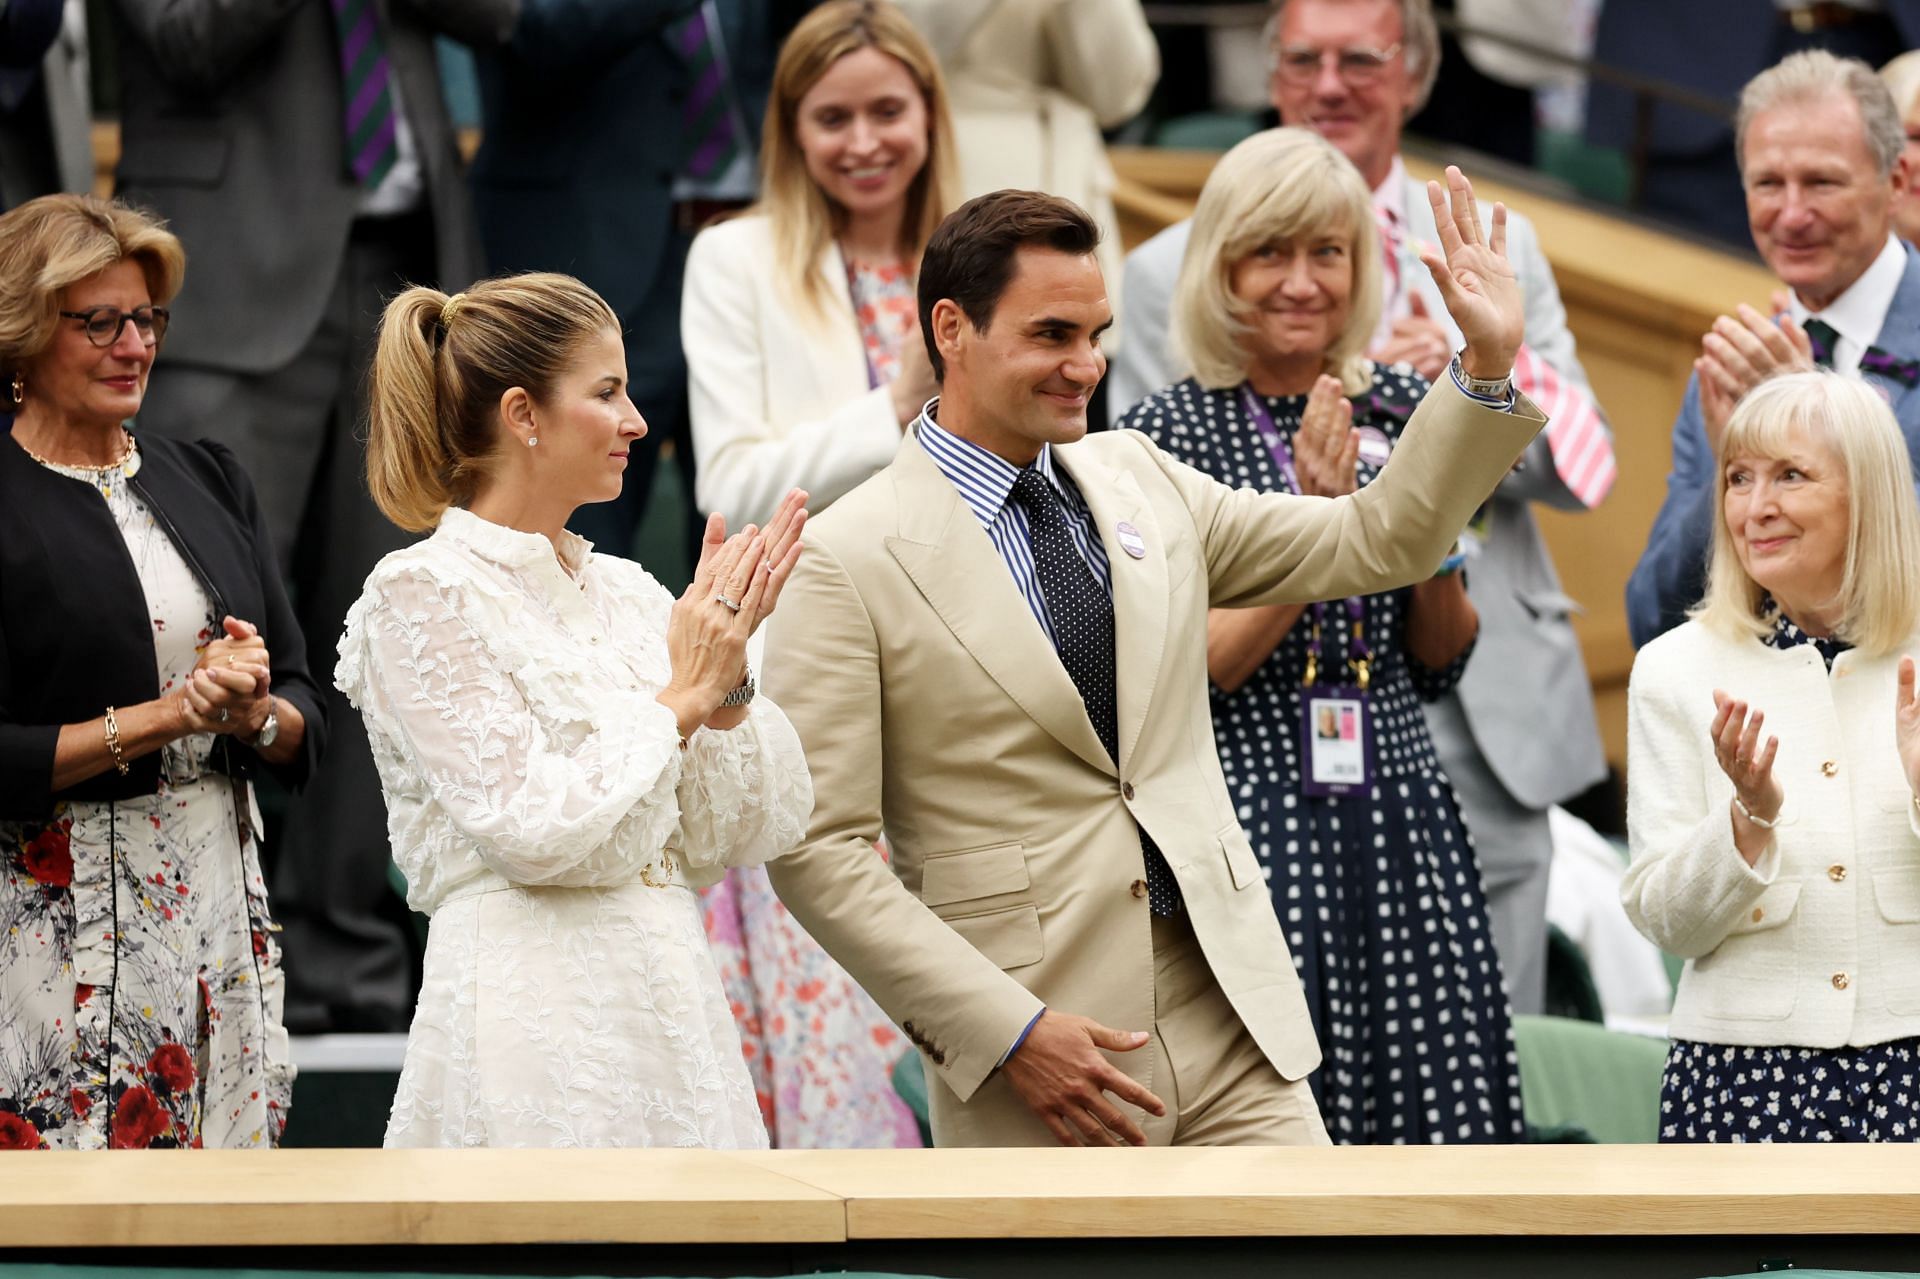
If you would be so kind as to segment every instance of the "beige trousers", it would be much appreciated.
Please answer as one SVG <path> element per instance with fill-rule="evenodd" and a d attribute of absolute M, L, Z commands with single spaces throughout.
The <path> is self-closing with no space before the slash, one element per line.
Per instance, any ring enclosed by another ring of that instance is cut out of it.
<path fill-rule="evenodd" d="M 1168 1114 L 1160 1118 L 1133 1112 L 1151 1145 L 1328 1145 L 1329 1139 L 1306 1080 L 1285 1081 L 1254 1041 L 1214 978 L 1185 912 L 1152 921 L 1155 964 L 1155 1018 L 1149 1043 L 1139 1051 L 1153 1054 L 1152 1080 Z"/>

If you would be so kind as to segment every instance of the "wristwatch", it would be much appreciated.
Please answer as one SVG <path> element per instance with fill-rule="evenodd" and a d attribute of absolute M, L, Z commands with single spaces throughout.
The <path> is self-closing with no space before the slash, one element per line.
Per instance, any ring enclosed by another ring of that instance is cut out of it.
<path fill-rule="evenodd" d="M 757 695 L 757 687 L 752 670 L 749 666 L 745 671 L 741 684 L 729 692 L 719 704 L 721 708 L 731 708 L 749 705 Z"/>
<path fill-rule="evenodd" d="M 1511 375 L 1496 379 L 1476 379 L 1469 375 L 1464 368 L 1460 352 L 1456 352 L 1452 362 L 1452 371 L 1462 387 L 1471 394 L 1489 398 L 1505 399 L 1510 396 L 1512 388 Z"/>
<path fill-rule="evenodd" d="M 249 740 L 243 740 L 243 744 L 256 751 L 261 751 L 271 746 L 277 738 L 279 727 L 277 715 L 277 703 L 270 699 L 268 715 L 259 733 Z"/>

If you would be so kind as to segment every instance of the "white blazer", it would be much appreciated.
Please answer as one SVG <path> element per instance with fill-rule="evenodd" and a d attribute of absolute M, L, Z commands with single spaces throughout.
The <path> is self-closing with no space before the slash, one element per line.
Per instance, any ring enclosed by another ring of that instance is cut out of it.
<path fill-rule="evenodd" d="M 710 227 L 697 235 L 687 258 L 682 299 L 682 338 L 689 375 L 690 422 L 697 469 L 696 502 L 702 511 L 723 513 L 730 530 L 771 518 L 783 493 L 797 485 L 810 493 L 809 509 L 818 511 L 891 462 L 903 435 L 887 387 L 870 388 L 864 342 L 848 293 L 844 262 L 836 246 L 830 245 L 817 267 L 834 308 L 822 317 L 804 315 L 778 282 L 770 220 L 752 214 Z"/>
<path fill-rule="evenodd" d="M 1674 1038 L 1735 1045 L 1828 1048 L 1869 1045 L 1920 1034 L 1920 826 L 1894 741 L 1897 653 L 1876 659 L 1843 652 L 1829 674 L 1811 644 L 1780 651 L 1753 639 L 1729 639 L 1690 621 L 1639 650 L 1629 688 L 1629 827 L 1633 860 L 1622 887 L 1622 903 L 1637 927 L 1663 949 L 1687 959 L 1669 1028 Z M 1775 767 L 1786 801 L 1771 846 L 1751 868 L 1735 849 L 1729 805 L 1734 790 L 1714 760 L 1709 734 L 1716 687 L 1765 713 L 1764 731 L 1780 739 Z"/>

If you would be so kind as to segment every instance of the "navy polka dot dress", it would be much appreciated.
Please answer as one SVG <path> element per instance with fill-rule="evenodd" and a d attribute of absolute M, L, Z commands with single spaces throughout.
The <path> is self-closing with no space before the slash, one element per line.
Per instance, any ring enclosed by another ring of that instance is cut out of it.
<path fill-rule="evenodd" d="M 1482 879 L 1453 793 L 1436 760 L 1419 700 L 1441 696 L 1458 680 L 1466 655 L 1446 671 L 1427 671 L 1405 653 L 1405 628 L 1410 589 L 1364 597 L 1364 626 L 1374 651 L 1369 699 L 1377 745 L 1372 792 L 1336 799 L 1301 794 L 1301 685 L 1308 657 L 1309 615 L 1304 615 L 1254 675 L 1236 692 L 1211 691 L 1216 743 L 1238 815 L 1261 862 L 1303 986 L 1326 1061 L 1310 1080 L 1331 1138 L 1341 1144 L 1508 1142 L 1525 1139 L 1509 1008 L 1490 934 Z M 1230 485 L 1287 492 L 1274 458 L 1244 410 L 1238 388 L 1210 391 L 1190 379 L 1155 394 L 1130 412 L 1120 426 L 1141 430 L 1171 455 Z M 1372 391 L 1355 402 L 1355 423 L 1393 440 L 1427 386 L 1411 369 L 1377 371 Z M 1346 610 L 1334 603 L 1325 609 L 1321 665 L 1337 669 L 1350 637 Z M 1290 444 L 1305 404 L 1305 396 L 1266 399 L 1273 423 Z M 1378 470 L 1363 454 L 1358 483 L 1368 483 Z"/>

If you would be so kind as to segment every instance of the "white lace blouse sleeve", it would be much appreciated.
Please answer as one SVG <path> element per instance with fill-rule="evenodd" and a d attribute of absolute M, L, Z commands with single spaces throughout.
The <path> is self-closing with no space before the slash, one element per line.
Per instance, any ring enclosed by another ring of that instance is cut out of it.
<path fill-rule="evenodd" d="M 675 716 L 645 692 L 614 692 L 551 707 L 530 704 L 505 655 L 533 642 L 509 625 L 494 626 L 487 607 L 425 571 L 400 573 L 373 587 L 352 612 L 342 646 L 342 687 L 360 707 L 371 732 L 386 736 L 407 777 L 471 842 L 484 864 L 516 884 L 586 886 L 628 883 L 645 867 L 658 864 L 680 821 L 681 752 Z"/>
<path fill-rule="evenodd" d="M 758 865 L 791 851 L 804 837 L 813 807 L 813 790 L 803 751 L 794 728 L 777 706 L 763 696 L 754 703 L 745 721 L 729 731 L 703 730 L 692 735 L 678 785 L 681 820 L 681 852 L 690 882 L 700 885 L 717 881 L 724 868 Z"/>

